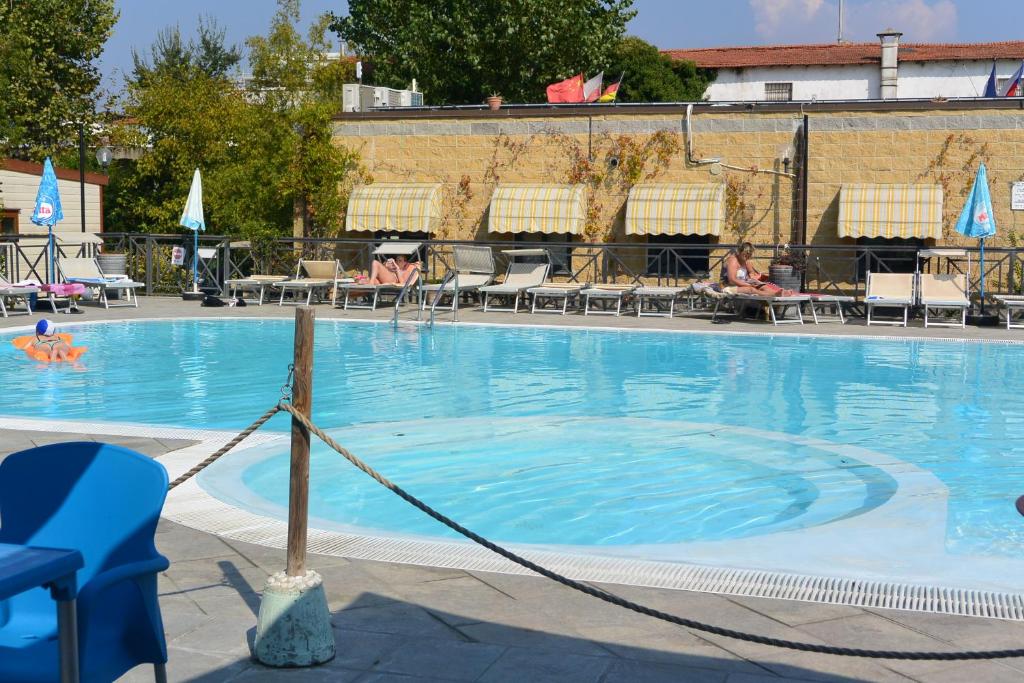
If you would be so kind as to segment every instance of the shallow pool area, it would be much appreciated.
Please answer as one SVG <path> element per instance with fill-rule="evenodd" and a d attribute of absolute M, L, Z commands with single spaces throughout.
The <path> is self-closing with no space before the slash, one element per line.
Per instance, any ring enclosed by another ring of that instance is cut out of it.
<path fill-rule="evenodd" d="M 1024 417 L 1016 398 L 1017 379 L 1024 376 L 1024 346 L 997 343 L 478 326 L 403 327 L 347 321 L 317 323 L 313 419 L 361 457 L 412 493 L 480 533 L 511 544 L 611 555 L 687 560 L 798 571 L 877 572 L 889 565 L 913 577 L 917 563 L 905 557 L 871 557 L 829 540 L 831 532 L 849 537 L 852 524 L 873 524 L 892 552 L 913 548 L 922 536 L 969 584 L 972 566 L 994 566 L 987 574 L 1006 572 L 1024 557 L 1024 524 L 1012 504 L 1024 491 L 1023 447 L 1014 438 Z M 231 431 L 245 427 L 279 398 L 291 355 L 291 321 L 238 319 L 122 322 L 65 328 L 91 349 L 76 367 L 28 363 L 10 344 L 0 344 L 0 372 L 5 380 L 0 415 Z M 396 537 L 452 540 L 444 528 L 401 502 L 323 448 L 314 449 L 311 514 L 319 528 Z M 231 453 L 199 477 L 208 494 L 261 515 L 283 518 L 286 499 L 287 446 L 282 443 Z M 815 564 L 802 544 L 811 540 L 824 553 Z M 288 420 L 276 416 L 268 426 L 283 433 Z M 887 528 L 887 515 L 902 521 Z"/>

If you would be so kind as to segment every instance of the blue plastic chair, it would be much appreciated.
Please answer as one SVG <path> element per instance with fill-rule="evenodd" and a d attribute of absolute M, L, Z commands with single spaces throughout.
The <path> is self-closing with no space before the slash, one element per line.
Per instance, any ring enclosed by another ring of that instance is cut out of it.
<path fill-rule="evenodd" d="M 157 573 L 170 567 L 168 560 L 155 549 L 154 536 L 169 483 L 165 468 L 152 459 L 122 447 L 92 442 L 68 442 L 36 448 L 9 455 L 0 466 L 0 542 L 80 550 L 85 566 L 78 573 L 78 625 L 80 681 L 109 683 L 140 663 L 153 663 L 157 681 L 165 681 L 166 646 L 157 595 Z M 0 682 L 32 683 L 59 680 L 56 608 L 48 590 L 37 588 L 0 603 Z"/>

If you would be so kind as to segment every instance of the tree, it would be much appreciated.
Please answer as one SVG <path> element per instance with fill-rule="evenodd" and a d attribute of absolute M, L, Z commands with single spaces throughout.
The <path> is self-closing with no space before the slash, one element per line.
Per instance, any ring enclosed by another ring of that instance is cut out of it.
<path fill-rule="evenodd" d="M 624 35 L 626 23 L 636 14 L 631 9 L 634 0 L 417 0 L 349 0 L 349 16 L 335 17 L 330 26 L 360 55 L 372 61 L 380 85 L 404 87 L 415 77 L 429 102 L 436 104 L 481 103 L 489 94 L 501 91 L 508 101 L 543 102 L 546 85 L 609 62 L 615 46 Z"/>
<path fill-rule="evenodd" d="M 616 99 L 621 102 L 667 102 L 700 101 L 711 79 L 704 70 L 697 70 L 692 62 L 677 62 L 659 52 L 657 48 L 639 38 L 630 36 L 620 41 L 605 71 L 605 82 L 625 74 Z"/>
<path fill-rule="evenodd" d="M 138 85 L 158 74 L 168 74 L 185 79 L 192 68 L 215 78 L 225 78 L 241 61 L 241 50 L 236 46 L 226 46 L 225 41 L 226 33 L 213 18 L 200 18 L 197 31 L 199 40 L 184 43 L 178 26 L 166 28 L 158 32 L 156 41 L 150 48 L 151 62 L 133 49 L 133 68 L 132 81 Z"/>
<path fill-rule="evenodd" d="M 38 161 L 62 147 L 77 144 L 79 124 L 90 124 L 95 118 L 93 102 L 101 79 L 95 61 L 100 55 L 118 17 L 113 0 L 10 0 L 0 3 L 0 155 Z"/>

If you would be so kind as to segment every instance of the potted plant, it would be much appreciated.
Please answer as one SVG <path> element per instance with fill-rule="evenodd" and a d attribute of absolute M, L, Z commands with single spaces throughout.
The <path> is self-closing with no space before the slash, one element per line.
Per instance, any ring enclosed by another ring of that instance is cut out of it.
<path fill-rule="evenodd" d="M 503 102 L 503 96 L 499 93 L 494 92 L 485 100 L 490 110 L 495 111 L 499 110 Z"/>
<path fill-rule="evenodd" d="M 806 265 L 804 255 L 791 249 L 788 244 L 777 250 L 775 256 L 769 266 L 769 277 L 772 282 L 785 289 L 800 290 L 803 274 Z"/>

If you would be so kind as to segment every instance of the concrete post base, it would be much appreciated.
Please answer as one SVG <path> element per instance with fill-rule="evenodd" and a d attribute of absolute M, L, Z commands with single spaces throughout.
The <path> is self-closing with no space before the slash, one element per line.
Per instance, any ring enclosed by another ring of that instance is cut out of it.
<path fill-rule="evenodd" d="M 335 658 L 335 646 L 329 611 L 320 575 L 313 571 L 307 571 L 305 575 L 292 577 L 280 571 L 267 578 L 261 602 L 253 651 L 254 657 L 264 665 L 275 667 L 305 667 L 323 663 Z"/>

